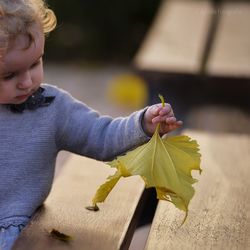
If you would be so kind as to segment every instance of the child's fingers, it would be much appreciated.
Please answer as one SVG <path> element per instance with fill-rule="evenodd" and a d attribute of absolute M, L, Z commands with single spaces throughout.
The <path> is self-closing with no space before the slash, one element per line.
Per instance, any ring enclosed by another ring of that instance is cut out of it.
<path fill-rule="evenodd" d="M 173 116 L 171 117 L 167 117 L 165 120 L 167 124 L 172 124 L 176 123 L 177 119 Z"/>
<path fill-rule="evenodd" d="M 161 123 L 172 124 L 176 122 L 177 120 L 173 115 L 169 116 L 163 115 L 165 116 L 157 116 L 152 119 L 152 123 Z"/>
<path fill-rule="evenodd" d="M 176 122 L 177 126 L 180 127 L 183 125 L 183 121 L 180 120 Z"/>
<path fill-rule="evenodd" d="M 161 134 L 167 133 L 173 130 L 182 126 L 182 121 L 177 121 L 176 117 L 174 115 L 173 109 L 172 109 L 170 104 L 166 104 L 163 108 L 161 103 L 157 104 L 156 104 L 149 107 L 144 115 L 144 121 L 146 125 L 144 125 L 147 131 L 150 131 L 150 133 L 154 133 L 157 124 L 159 123 L 161 124 L 160 128 Z"/>
<path fill-rule="evenodd" d="M 159 115 L 161 116 L 168 115 L 172 115 L 173 117 L 174 113 L 173 115 L 173 111 L 170 104 L 166 104 L 163 108 L 162 106 L 161 109 L 159 111 Z"/>
<path fill-rule="evenodd" d="M 161 109 L 161 108 L 160 104 L 156 104 L 156 105 L 151 106 L 149 112 L 154 116 L 158 115 Z"/>
<path fill-rule="evenodd" d="M 154 124 L 162 122 L 161 119 L 163 119 L 159 116 L 154 117 L 152 120 L 153 125 Z"/>
<path fill-rule="evenodd" d="M 157 104 L 156 104 L 150 107 L 150 112 L 154 115 L 160 115 L 162 116 L 167 114 L 171 112 L 172 110 L 171 106 L 170 104 L 166 104 L 163 108 L 162 105 L 163 104 L 159 103 Z"/>
<path fill-rule="evenodd" d="M 174 130 L 181 127 L 183 124 L 183 122 L 182 121 L 178 121 L 172 124 L 166 124 L 165 122 L 165 124 L 161 126 L 160 131 L 161 134 L 165 134 Z"/>

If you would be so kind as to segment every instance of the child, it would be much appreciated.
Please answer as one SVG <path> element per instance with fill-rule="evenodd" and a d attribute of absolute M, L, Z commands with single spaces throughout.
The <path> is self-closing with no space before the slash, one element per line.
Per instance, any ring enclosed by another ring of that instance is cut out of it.
<path fill-rule="evenodd" d="M 53 30 L 56 24 L 56 19 L 53 11 L 47 8 L 43 0 L 0 0 L 0 141 L 0 250 L 11 249 L 22 228 L 26 225 L 37 208 L 44 202 L 50 191 L 54 175 L 54 169 L 57 155 L 60 150 L 66 150 L 100 160 L 110 160 L 122 153 L 146 142 L 153 133 L 157 123 L 161 122 L 161 133 L 165 134 L 181 126 L 182 122 L 175 119 L 172 107 L 168 103 L 164 108 L 159 104 L 151 106 L 140 111 L 135 112 L 128 117 L 113 119 L 107 116 L 101 116 L 86 105 L 75 99 L 68 93 L 49 84 L 42 84 L 43 78 L 43 68 L 42 59 L 44 51 L 44 35 Z"/>

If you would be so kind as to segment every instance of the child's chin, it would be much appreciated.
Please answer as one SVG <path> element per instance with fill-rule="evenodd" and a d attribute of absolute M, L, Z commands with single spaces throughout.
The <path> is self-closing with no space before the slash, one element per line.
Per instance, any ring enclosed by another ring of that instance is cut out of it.
<path fill-rule="evenodd" d="M 15 103 L 13 104 L 20 104 L 26 101 L 29 97 L 29 95 L 25 95 L 27 96 L 19 96 L 15 98 Z"/>

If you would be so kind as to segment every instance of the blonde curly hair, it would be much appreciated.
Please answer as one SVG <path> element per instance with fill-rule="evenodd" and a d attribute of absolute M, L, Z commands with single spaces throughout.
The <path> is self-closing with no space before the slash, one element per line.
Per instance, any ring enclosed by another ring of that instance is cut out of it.
<path fill-rule="evenodd" d="M 57 23 L 55 14 L 52 10 L 48 8 L 44 0 L 0 0 L 0 58 L 2 53 L 1 52 L 6 50 L 10 42 L 16 38 L 20 34 L 29 36 L 31 43 L 33 40 L 33 35 L 31 29 L 32 25 L 36 23 L 41 24 L 44 34 L 46 35 L 55 28 Z"/>

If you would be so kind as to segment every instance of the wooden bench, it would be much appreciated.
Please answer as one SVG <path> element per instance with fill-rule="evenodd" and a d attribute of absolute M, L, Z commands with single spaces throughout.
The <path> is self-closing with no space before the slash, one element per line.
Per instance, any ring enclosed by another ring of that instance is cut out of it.
<path fill-rule="evenodd" d="M 134 64 L 141 70 L 169 73 L 184 73 L 199 74 L 203 73 L 211 75 L 224 76 L 245 77 L 250 78 L 250 33 L 249 29 L 250 17 L 250 3 L 246 1 L 220 1 L 216 4 L 208 0 L 163 0 L 156 18 L 135 58 Z"/>
<path fill-rule="evenodd" d="M 235 134 L 229 134 L 217 133 L 211 134 L 191 131 L 187 133 L 198 140 L 201 147 L 203 172 L 196 187 L 196 192 L 195 196 L 191 202 L 189 216 L 187 222 L 182 227 L 178 227 L 182 217 L 179 211 L 173 208 L 170 204 L 160 201 L 158 205 L 157 209 L 148 239 L 146 249 L 229 249 L 249 249 L 250 245 L 250 197 L 248 193 L 250 189 L 250 184 L 249 180 L 250 172 L 249 162 L 250 158 L 250 136 Z"/>
<path fill-rule="evenodd" d="M 189 130 L 184 132 L 199 141 L 201 150 L 203 174 L 199 177 L 199 182 L 195 185 L 196 193 L 190 205 L 190 211 L 186 222 L 183 226 L 179 227 L 184 215 L 171 204 L 167 202 L 160 201 L 155 215 L 145 249 L 223 249 L 248 249 L 250 245 L 250 198 L 249 194 L 250 186 L 249 178 L 250 174 L 249 164 L 250 160 L 250 136 L 233 134 L 197 132 Z M 31 222 L 23 231 L 14 248 L 18 250 L 80 249 L 95 250 L 128 249 L 133 234 L 143 205 L 145 210 L 150 204 L 143 203 L 143 195 L 144 185 L 139 177 L 130 177 L 121 180 L 104 203 L 100 205 L 100 211 L 96 212 L 86 210 L 85 207 L 89 205 L 97 187 L 101 184 L 112 171 L 101 162 L 74 155 L 67 162 L 62 172 L 55 182 L 51 193 L 43 206 L 38 212 Z M 53 228 L 74 238 L 71 242 L 62 242 L 48 235 Z"/>
<path fill-rule="evenodd" d="M 235 1 L 183 0 L 163 0 L 155 19 L 138 52 L 135 57 L 134 64 L 136 70 L 148 83 L 151 104 L 157 101 L 158 92 L 164 94 L 177 110 L 176 114 L 182 115 L 188 112 L 187 107 L 201 106 L 205 103 L 211 103 L 237 105 L 245 108 L 249 108 L 250 90 L 250 31 L 249 27 L 250 19 L 250 1 Z"/>
<path fill-rule="evenodd" d="M 141 202 L 144 185 L 142 181 L 137 177 L 125 179 L 119 183 L 117 187 L 112 194 L 100 208 L 98 212 L 89 211 L 85 207 L 92 205 L 91 201 L 99 185 L 103 183 L 109 175 L 113 173 L 113 170 L 103 163 L 73 154 L 67 162 L 55 183 L 48 199 L 38 212 L 22 235 L 19 241 L 16 245 L 15 249 L 42 249 L 91 249 L 127 249 L 132 237 L 132 233 L 135 229 L 138 213 L 141 209 Z M 49 237 L 49 233 L 53 228 L 63 233 L 73 237 L 72 243 L 61 242 Z"/>
<path fill-rule="evenodd" d="M 163 0 L 155 19 L 155 20 L 139 50 L 135 58 L 135 65 L 141 70 L 157 72 L 182 73 L 194 73 L 196 74 L 200 72 L 202 58 L 204 51 L 204 45 L 207 39 L 207 35 L 211 21 L 211 17 L 213 10 L 212 4 L 208 1 L 173 0 Z"/>
<path fill-rule="evenodd" d="M 217 118 L 221 116 L 216 113 L 210 120 L 217 131 L 225 129 L 225 124 L 234 124 L 235 128 L 231 128 L 226 131 L 242 132 L 236 134 L 223 132 L 217 133 L 208 132 L 206 116 L 202 110 L 191 118 L 194 124 L 199 120 L 200 128 L 207 131 L 190 130 L 182 132 L 199 141 L 202 155 L 203 174 L 197 177 L 200 181 L 195 185 L 196 193 L 189 207 L 190 211 L 186 222 L 182 227 L 178 227 L 183 219 L 183 213 L 176 209 L 172 204 L 160 201 L 157 207 L 146 244 L 145 249 L 159 250 L 172 249 L 250 249 L 250 197 L 248 193 L 250 189 L 249 179 L 250 175 L 250 136 L 244 133 L 249 133 L 249 120 L 245 119 L 242 124 L 229 110 L 227 117 L 234 117 L 230 119 L 225 119 L 224 123 Z M 189 84 L 194 80 L 193 90 L 198 92 L 207 90 L 204 81 L 229 84 L 237 82 L 249 84 L 249 48 L 248 26 L 249 22 L 249 3 L 228 2 L 216 7 L 209 1 L 175 0 L 164 0 L 153 26 L 135 60 L 137 67 L 150 79 L 150 83 L 178 84 L 181 79 L 181 88 L 185 95 L 189 96 L 187 91 L 189 87 L 183 86 L 183 82 Z M 97 250 L 128 249 L 142 213 L 151 205 L 146 202 L 143 181 L 138 177 L 133 177 L 122 179 L 103 204 L 100 204 L 100 211 L 95 212 L 84 209 L 89 205 L 96 190 L 113 171 L 102 163 L 97 161 L 78 156 L 72 155 L 66 163 L 61 173 L 55 182 L 50 195 L 43 206 L 24 230 L 15 245 L 14 250 L 75 249 Z M 70 242 L 62 242 L 50 236 L 49 232 L 54 229 L 69 235 L 74 239 Z M 223 34 L 230 34 L 233 28 L 239 34 L 228 41 Z M 230 54 L 235 57 L 234 63 L 227 58 Z M 238 29 L 242 20 L 248 24 Z M 233 21 L 228 15 L 236 15 Z M 241 52 L 235 54 L 236 49 Z"/>

